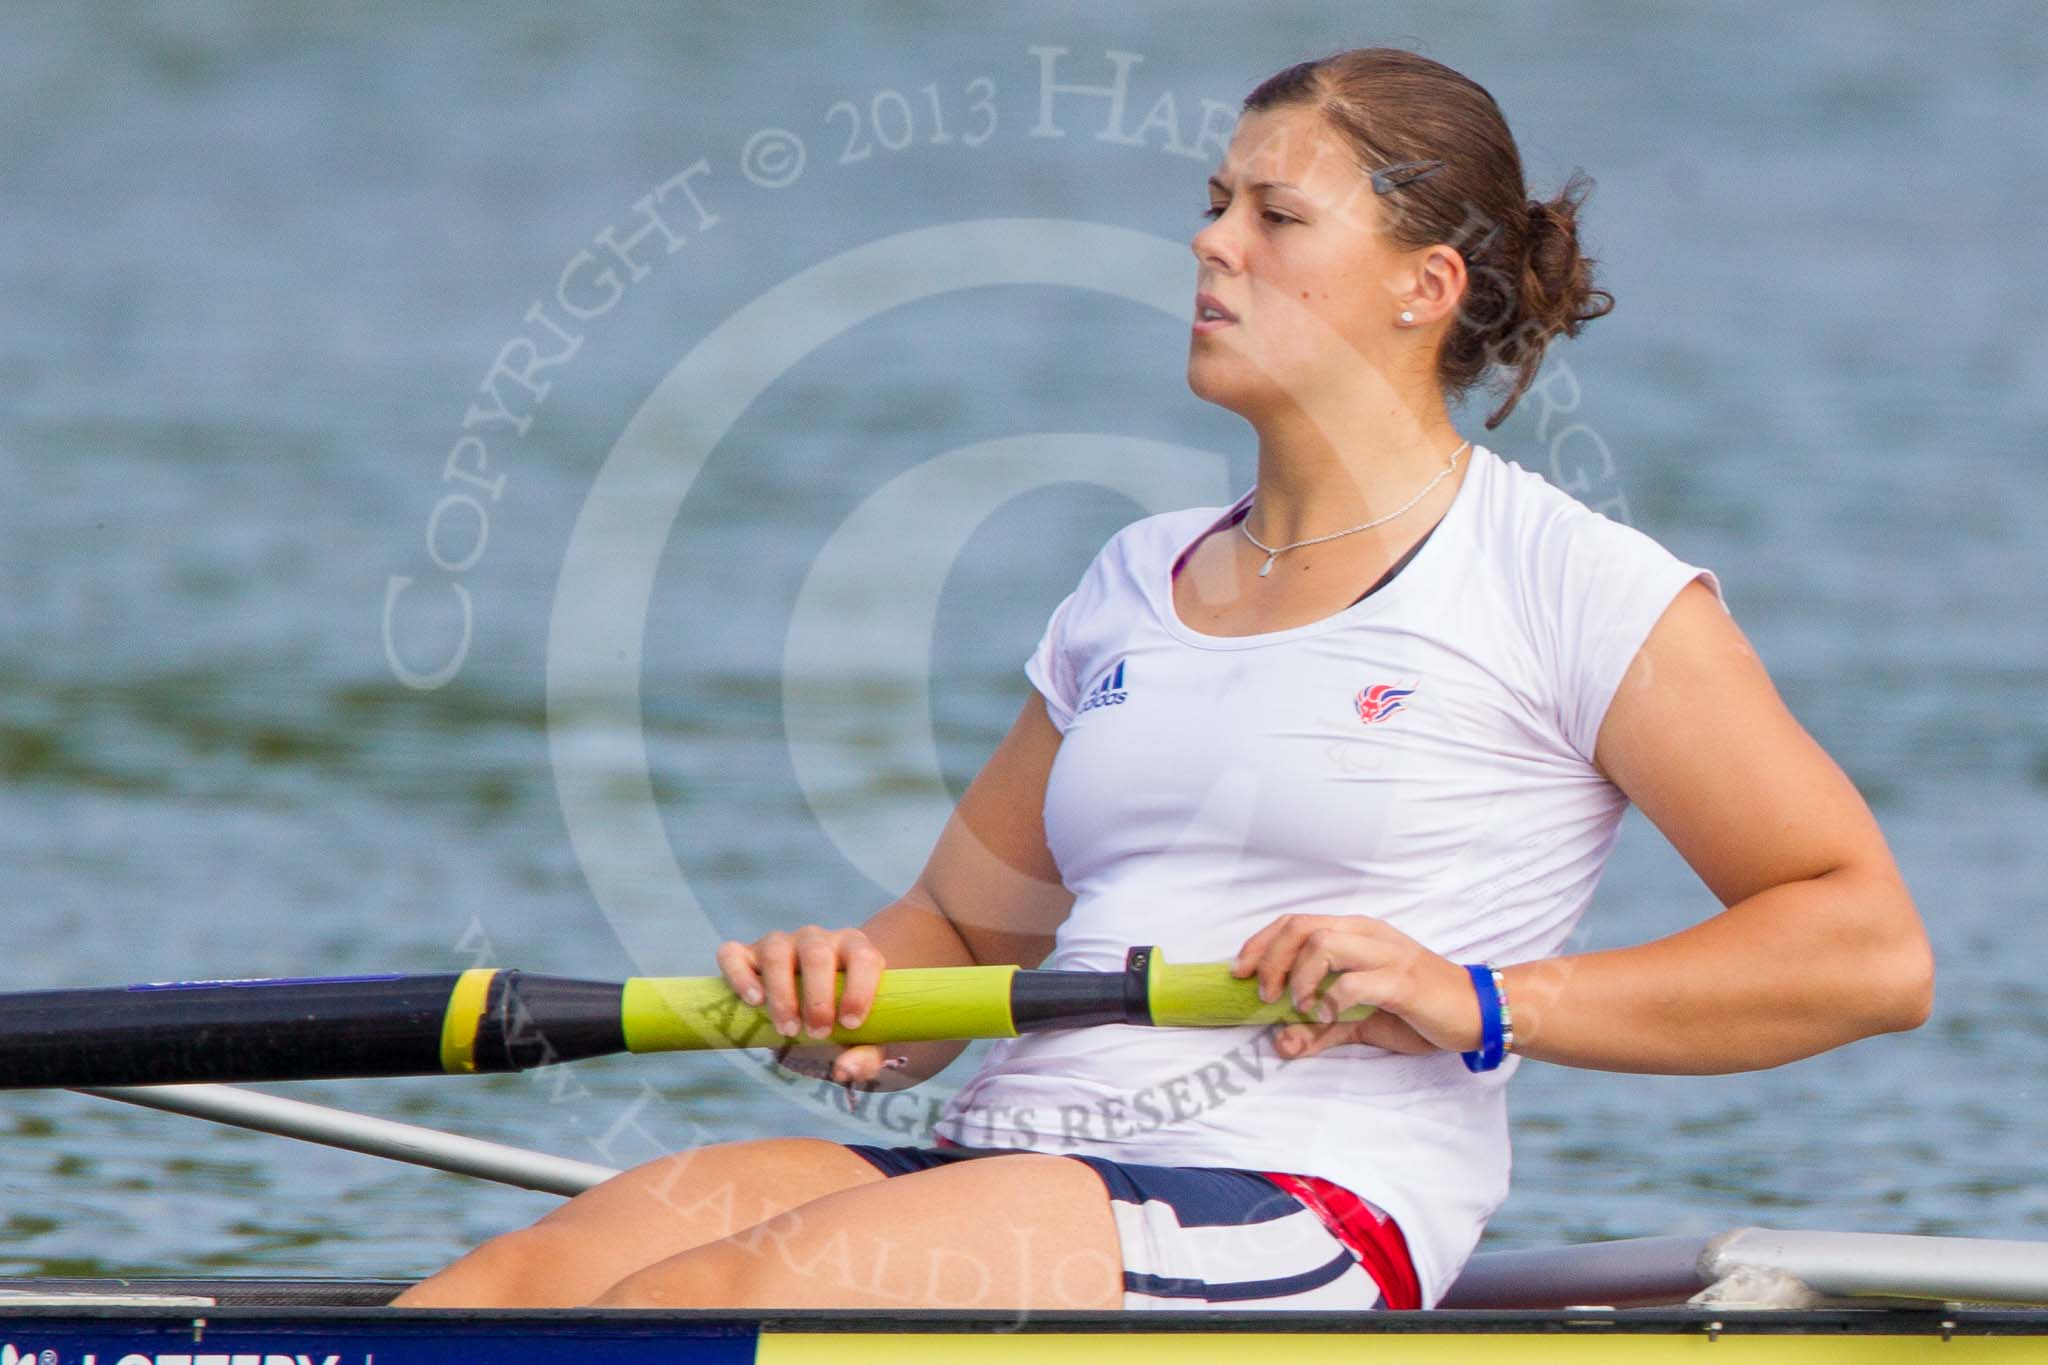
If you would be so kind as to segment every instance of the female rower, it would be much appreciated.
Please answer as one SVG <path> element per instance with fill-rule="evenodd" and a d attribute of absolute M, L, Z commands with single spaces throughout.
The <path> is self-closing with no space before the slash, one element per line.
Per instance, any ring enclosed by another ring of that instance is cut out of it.
<path fill-rule="evenodd" d="M 1531 201 L 1507 124 L 1484 88 L 1407 51 L 1368 48 L 1287 68 L 1255 89 L 1209 189 L 1211 223 L 1197 234 L 1191 389 L 1248 420 L 1258 437 L 1257 485 L 1234 505 L 1144 518 L 1113 537 L 1053 617 L 1026 671 L 1036 690 L 956 808 L 916 886 L 856 929 L 810 927 L 720 949 L 721 970 L 795 1042 L 863 1019 L 882 966 L 1001 963 L 1115 970 L 1128 944 L 1157 943 L 1171 961 L 1223 960 L 1326 1021 L 1278 1031 L 1074 1029 L 1002 1043 L 946 1108 L 934 1147 L 886 1149 L 782 1138 L 706 1147 L 648 1163 L 475 1250 L 399 1303 L 800 1308 L 1416 1307 L 1438 1301 L 1508 1190 L 1504 1085 L 1521 1058 L 1620 1071 L 1702 1074 L 1772 1066 L 1926 1018 L 1933 972 L 1924 930 L 1876 824 L 1852 785 L 1787 711 L 1721 601 L 1715 578 L 1459 435 L 1448 402 L 1498 371 L 1508 388 L 1490 430 L 1532 384 L 1547 341 L 1609 310 L 1576 239 L 1582 183 Z M 1725 908 L 1702 922 L 1640 947 L 1561 956 L 1632 799 L 1671 841 Z M 836 1081 L 859 1086 L 915 1082 L 956 1056 L 958 1045 L 811 1050 Z M 1378 1008 L 1361 1022 L 1326 1022 L 1358 1003 Z"/>

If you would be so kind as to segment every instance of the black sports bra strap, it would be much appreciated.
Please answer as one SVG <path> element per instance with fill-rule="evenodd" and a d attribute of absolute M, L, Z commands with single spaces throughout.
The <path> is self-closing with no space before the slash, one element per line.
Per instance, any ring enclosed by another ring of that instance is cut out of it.
<path fill-rule="evenodd" d="M 1351 605 L 1355 605 L 1382 588 L 1404 569 L 1415 556 L 1441 523 L 1441 519 L 1398 559 L 1363 593 Z"/>
<path fill-rule="evenodd" d="M 1427 532 L 1383 573 L 1376 581 L 1355 599 L 1351 605 L 1355 605 L 1382 588 L 1396 577 L 1410 562 L 1442 523 L 1442 517 Z M 1238 510 L 1231 518 L 1211 531 L 1233 529 L 1248 515 L 1249 507 Z M 1177 578 L 1193 546 L 1190 546 L 1172 568 L 1172 577 Z"/>

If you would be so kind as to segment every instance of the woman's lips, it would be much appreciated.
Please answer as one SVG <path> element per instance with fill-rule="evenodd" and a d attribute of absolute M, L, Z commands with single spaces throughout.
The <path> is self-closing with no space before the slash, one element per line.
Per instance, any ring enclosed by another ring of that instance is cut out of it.
<path fill-rule="evenodd" d="M 1195 297 L 1195 315 L 1192 327 L 1193 332 L 1198 335 L 1207 335 L 1237 322 L 1236 316 L 1212 295 L 1201 293 Z M 1206 312 L 1220 315 L 1215 317 L 1205 317 Z"/>

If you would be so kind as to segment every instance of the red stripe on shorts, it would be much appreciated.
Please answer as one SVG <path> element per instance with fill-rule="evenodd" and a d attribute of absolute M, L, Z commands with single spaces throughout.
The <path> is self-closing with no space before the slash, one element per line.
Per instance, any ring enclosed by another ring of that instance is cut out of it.
<path fill-rule="evenodd" d="M 1414 1310 L 1421 1308 L 1419 1283 L 1405 1240 L 1396 1222 L 1346 1188 L 1319 1177 L 1273 1172 L 1261 1173 L 1316 1213 L 1336 1238 L 1352 1251 L 1379 1287 L 1387 1309 Z"/>

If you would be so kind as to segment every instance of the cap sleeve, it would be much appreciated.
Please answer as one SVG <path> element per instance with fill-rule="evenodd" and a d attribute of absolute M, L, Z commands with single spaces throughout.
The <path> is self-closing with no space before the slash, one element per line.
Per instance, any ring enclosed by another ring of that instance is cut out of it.
<path fill-rule="evenodd" d="M 1026 677 L 1044 697 L 1047 713 L 1056 728 L 1064 735 L 1072 723 L 1079 700 L 1079 681 L 1070 655 L 1065 648 L 1062 629 L 1064 619 L 1076 597 L 1071 592 L 1054 610 L 1038 645 L 1025 664 Z"/>
<path fill-rule="evenodd" d="M 1548 566 L 1552 590 L 1546 643 L 1561 735 L 1574 751 L 1591 763 L 1602 723 L 1623 677 L 1655 625 L 1680 591 L 1695 579 L 1703 579 L 1726 608 L 1719 579 L 1710 570 L 1682 561 L 1645 533 L 1596 513 L 1586 512 L 1569 520 L 1555 539 L 1554 563 Z"/>

